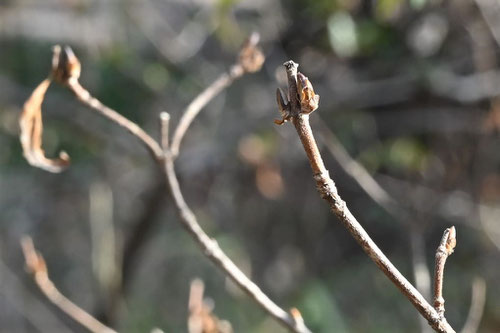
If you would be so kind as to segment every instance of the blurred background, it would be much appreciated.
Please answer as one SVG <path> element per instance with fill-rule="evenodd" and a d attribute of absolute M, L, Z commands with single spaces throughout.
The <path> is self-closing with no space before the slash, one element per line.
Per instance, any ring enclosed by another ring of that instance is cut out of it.
<path fill-rule="evenodd" d="M 45 258 L 53 281 L 67 297 L 121 332 L 148 332 L 155 326 L 167 332 L 185 332 L 190 281 L 201 277 L 218 316 L 231 322 L 235 332 L 285 332 L 206 260 L 179 223 L 158 167 L 134 137 L 77 102 L 68 90 L 52 84 L 43 105 L 44 148 L 50 158 L 63 149 L 73 158 L 71 167 L 59 175 L 30 167 L 23 157 L 19 141 L 18 117 L 32 90 L 48 75 L 53 44 L 69 44 L 82 62 L 81 83 L 99 99 L 142 126 L 155 137 L 159 136 L 158 114 L 168 110 L 174 127 L 187 104 L 233 64 L 242 43 L 253 30 L 259 32 L 266 61 L 260 72 L 243 76 L 212 101 L 194 122 L 183 143 L 177 167 L 183 191 L 203 227 L 229 255 L 271 298 L 286 309 L 296 306 L 314 332 L 428 332 L 414 308 L 364 254 L 317 194 L 308 162 L 292 125 L 276 126 L 275 88 L 286 86 L 282 62 L 293 58 L 321 96 L 320 107 L 311 117 L 324 159 L 346 203 L 384 252 L 410 281 L 415 282 L 428 299 L 435 252 L 444 229 L 455 224 L 459 238 L 455 253 L 448 260 L 445 275 L 446 318 L 458 332 L 464 325 L 471 307 L 472 282 L 476 280 L 476 316 L 484 309 L 478 332 L 500 332 L 500 228 L 500 98 L 500 6 L 496 0 L 375 0 L 369 1 L 161 0 L 2 0 L 0 10 L 0 332 L 86 332 L 46 300 L 25 271 L 19 238 L 29 234 Z M 484 282 L 487 288 L 485 303 L 480 298 Z"/>

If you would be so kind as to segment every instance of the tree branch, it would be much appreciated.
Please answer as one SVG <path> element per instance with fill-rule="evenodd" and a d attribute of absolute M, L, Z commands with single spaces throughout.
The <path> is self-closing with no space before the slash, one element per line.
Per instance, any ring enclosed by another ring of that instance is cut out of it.
<path fill-rule="evenodd" d="M 322 198 L 328 202 L 332 211 L 360 245 L 365 252 L 428 321 L 431 326 L 438 332 L 455 332 L 444 317 L 439 316 L 439 314 L 396 268 L 377 246 L 349 210 L 339 195 L 335 185 L 324 165 L 309 123 L 309 115 L 311 111 L 305 112 L 301 106 L 309 96 L 303 90 L 299 91 L 297 86 L 298 64 L 288 60 L 284 65 L 286 69 L 289 84 L 290 108 L 291 119 L 302 143 L 313 172 L 313 177 L 316 182 L 316 186 Z"/>
<path fill-rule="evenodd" d="M 96 333 L 117 333 L 114 330 L 104 325 L 84 310 L 65 297 L 55 286 L 48 276 L 48 271 L 44 260 L 41 254 L 37 252 L 30 237 L 25 236 L 21 240 L 21 245 L 25 258 L 27 270 L 33 275 L 34 280 L 42 293 L 43 293 L 50 302 L 71 318 L 90 331 Z"/>
<path fill-rule="evenodd" d="M 178 156 L 181 142 L 192 122 L 203 108 L 216 96 L 223 90 L 229 86 L 235 80 L 239 78 L 246 73 L 251 73 L 260 70 L 264 60 L 264 56 L 261 51 L 257 46 L 260 38 L 258 34 L 254 31 L 242 47 L 236 63 L 230 68 L 229 72 L 224 73 L 194 99 L 187 107 L 182 114 L 181 118 L 174 132 L 171 147 L 171 153 L 174 158 Z"/>
<path fill-rule="evenodd" d="M 298 325 L 292 316 L 277 305 L 253 282 L 243 273 L 221 249 L 216 241 L 208 236 L 199 225 L 196 217 L 187 204 L 182 194 L 175 170 L 174 165 L 174 159 L 171 153 L 167 152 L 165 156 L 164 169 L 166 175 L 168 186 L 179 216 L 183 226 L 191 235 L 206 257 L 220 269 L 237 285 L 251 297 L 256 303 L 273 317 L 294 332 L 310 332 L 304 325 Z"/>
<path fill-rule="evenodd" d="M 453 226 L 445 230 L 439 246 L 438 247 L 436 253 L 435 269 L 434 284 L 434 307 L 438 313 L 440 317 L 444 318 L 444 311 L 445 313 L 444 302 L 445 302 L 442 293 L 443 288 L 444 270 L 445 264 L 448 256 L 452 254 L 456 245 L 456 230 Z"/>

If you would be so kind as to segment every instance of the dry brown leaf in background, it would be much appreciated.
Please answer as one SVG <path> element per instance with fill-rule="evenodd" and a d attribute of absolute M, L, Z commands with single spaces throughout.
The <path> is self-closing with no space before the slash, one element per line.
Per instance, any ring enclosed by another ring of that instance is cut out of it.
<path fill-rule="evenodd" d="M 29 99 L 25 102 L 19 123 L 21 131 L 20 136 L 20 140 L 22 145 L 24 156 L 31 165 L 53 173 L 57 173 L 63 171 L 70 163 L 69 156 L 64 152 L 60 153 L 59 158 L 51 159 L 46 158 L 42 145 L 42 138 L 43 128 L 41 106 L 46 92 L 51 83 L 50 79 L 45 79 L 33 92 Z"/>
<path fill-rule="evenodd" d="M 210 304 L 203 299 L 204 289 L 204 285 L 203 281 L 199 279 L 192 280 L 190 291 L 188 309 L 189 307 L 188 330 L 189 333 L 234 333 L 231 325 L 228 321 L 220 319 L 212 313 L 213 308 L 213 304 Z"/>

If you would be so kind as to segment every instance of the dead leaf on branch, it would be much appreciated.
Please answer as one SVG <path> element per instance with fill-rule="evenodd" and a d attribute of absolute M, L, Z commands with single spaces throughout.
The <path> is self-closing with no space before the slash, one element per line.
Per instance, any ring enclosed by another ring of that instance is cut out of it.
<path fill-rule="evenodd" d="M 27 160 L 31 165 L 53 173 L 57 173 L 63 171 L 70 163 L 70 158 L 64 151 L 59 154 L 59 158 L 49 159 L 45 156 L 45 152 L 42 148 L 42 138 L 43 128 L 41 108 L 44 98 L 46 92 L 51 83 L 51 79 L 45 79 L 33 92 L 29 99 L 25 102 L 19 123 L 21 131 L 20 135 L 20 139 L 24 155 Z"/>

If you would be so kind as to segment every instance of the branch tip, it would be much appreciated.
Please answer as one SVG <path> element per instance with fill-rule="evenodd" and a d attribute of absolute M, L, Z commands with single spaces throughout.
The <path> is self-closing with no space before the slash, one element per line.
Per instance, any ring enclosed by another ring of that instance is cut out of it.
<path fill-rule="evenodd" d="M 80 62 L 76 56 L 73 51 L 68 45 L 63 48 L 59 45 L 55 45 L 53 48 L 52 69 L 51 75 L 57 83 L 66 84 L 70 81 L 76 81 L 79 79 L 81 71 L 81 66 Z"/>
<path fill-rule="evenodd" d="M 256 32 L 253 32 L 247 39 L 242 46 L 239 53 L 238 58 L 238 63 L 245 72 L 250 73 L 256 72 L 260 70 L 265 60 L 265 57 L 261 49 L 257 45 L 260 39 L 260 35 Z"/>
<path fill-rule="evenodd" d="M 288 72 L 292 72 L 297 71 L 299 64 L 295 63 L 293 60 L 289 60 L 284 63 L 283 64 Z"/>

